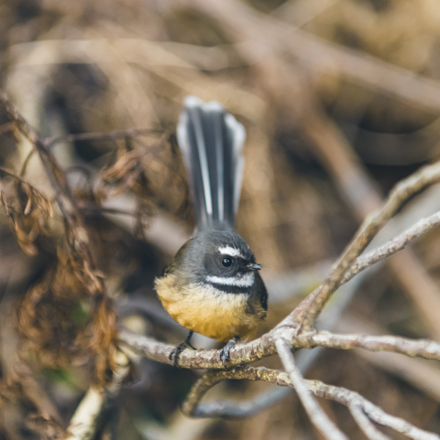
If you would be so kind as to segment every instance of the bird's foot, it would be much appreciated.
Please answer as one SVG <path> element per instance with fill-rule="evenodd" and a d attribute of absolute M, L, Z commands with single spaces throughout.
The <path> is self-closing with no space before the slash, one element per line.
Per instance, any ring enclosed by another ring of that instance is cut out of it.
<path fill-rule="evenodd" d="M 227 365 L 230 361 L 230 350 L 235 347 L 237 342 L 239 339 L 239 337 L 234 337 L 234 338 L 227 342 L 227 344 L 219 351 L 220 357 L 220 359 L 223 364 L 225 369 L 227 369 Z"/>
<path fill-rule="evenodd" d="M 190 342 L 193 332 L 191 331 L 185 340 L 171 351 L 169 358 L 173 363 L 174 366 L 179 368 L 179 358 L 182 351 L 187 348 L 192 348 L 190 349 L 196 350 L 196 349 Z"/>

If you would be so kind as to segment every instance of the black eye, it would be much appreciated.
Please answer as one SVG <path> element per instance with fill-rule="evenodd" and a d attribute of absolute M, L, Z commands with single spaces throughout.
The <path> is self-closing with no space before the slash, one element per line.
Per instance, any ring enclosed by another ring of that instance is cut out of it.
<path fill-rule="evenodd" d="M 230 267 L 232 263 L 232 260 L 229 258 L 223 258 L 222 262 L 223 266 L 228 267 Z"/>

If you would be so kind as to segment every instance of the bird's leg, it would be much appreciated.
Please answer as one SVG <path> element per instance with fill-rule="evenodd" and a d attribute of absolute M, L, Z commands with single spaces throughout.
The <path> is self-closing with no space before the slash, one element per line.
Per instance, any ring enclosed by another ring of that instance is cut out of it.
<path fill-rule="evenodd" d="M 225 368 L 226 368 L 226 364 L 230 361 L 230 350 L 235 347 L 237 342 L 240 340 L 240 336 L 235 336 L 235 337 L 228 341 L 226 345 L 220 350 L 220 359 L 222 362 Z"/>
<path fill-rule="evenodd" d="M 191 338 L 193 334 L 193 331 L 189 331 L 188 335 L 187 336 L 184 341 L 173 349 L 169 356 L 169 359 L 174 362 L 173 363 L 175 367 L 178 367 L 178 363 L 180 354 L 184 349 L 189 347 L 193 349 L 194 350 L 196 350 L 190 342 Z"/>

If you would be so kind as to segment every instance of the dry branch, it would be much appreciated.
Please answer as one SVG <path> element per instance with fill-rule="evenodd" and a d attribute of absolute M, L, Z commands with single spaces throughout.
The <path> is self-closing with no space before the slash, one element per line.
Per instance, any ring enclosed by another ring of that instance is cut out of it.
<path fill-rule="evenodd" d="M 294 328 L 283 327 L 283 337 L 288 340 L 291 347 L 297 349 L 311 349 L 319 346 L 323 347 L 347 350 L 361 348 L 370 351 L 385 351 L 403 354 L 410 357 L 419 357 L 434 360 L 440 360 L 440 343 L 428 340 L 415 340 L 394 336 L 347 335 L 341 334 L 335 334 L 323 331 L 319 332 L 311 331 L 297 335 Z M 259 360 L 277 354 L 273 335 L 280 329 L 275 329 L 260 338 L 248 343 L 238 345 L 231 350 L 231 365 L 236 366 L 255 362 Z M 129 347 L 139 354 L 155 361 L 172 365 L 169 356 L 174 346 L 162 343 L 150 338 L 122 330 L 119 336 L 121 343 Z M 197 369 L 225 369 L 217 350 L 193 350 L 187 349 L 182 351 L 179 361 L 180 368 Z"/>
<path fill-rule="evenodd" d="M 392 255 L 408 246 L 412 241 L 435 228 L 440 224 L 440 213 L 435 213 L 427 218 L 422 219 L 413 226 L 396 237 L 389 242 L 370 252 L 357 258 L 343 278 L 342 283 L 344 284 L 354 277 L 358 273 Z"/>
<path fill-rule="evenodd" d="M 188 397 L 182 409 L 186 414 L 199 417 L 232 416 L 228 412 L 224 413 L 223 410 L 229 408 L 226 402 L 218 402 L 199 404 L 202 398 L 210 388 L 225 379 L 233 379 L 270 382 L 279 386 L 295 388 L 293 381 L 286 372 L 259 367 L 244 366 L 225 371 L 209 372 L 196 382 Z M 349 408 L 353 405 L 362 410 L 365 415 L 373 422 L 390 428 L 413 439 L 422 440 L 438 440 L 440 436 L 420 429 L 400 418 L 390 415 L 357 393 L 344 388 L 328 385 L 316 380 L 303 380 L 307 389 L 317 397 L 335 401 Z M 288 343 L 285 347 L 288 351 Z"/>
<path fill-rule="evenodd" d="M 360 162 L 355 152 L 341 131 L 321 109 L 321 112 L 315 104 L 315 109 L 308 115 L 307 123 L 303 124 L 306 137 L 310 139 L 316 155 L 325 167 L 356 217 L 362 222 L 371 213 L 380 209 L 383 203 L 382 198 L 374 182 Z M 427 325 L 431 338 L 440 339 L 440 327 L 438 317 L 434 310 L 440 307 L 440 293 L 438 287 L 431 277 L 424 269 L 422 264 L 410 248 L 388 261 L 388 265 L 396 279 L 413 301 Z M 398 233 L 393 231 L 393 225 L 388 223 L 390 238 Z"/>
<path fill-rule="evenodd" d="M 370 440 L 391 440 L 391 438 L 387 436 L 378 430 L 364 412 L 361 406 L 354 401 L 349 407 L 349 409 L 354 419 L 359 427 Z"/>
<path fill-rule="evenodd" d="M 345 275 L 358 256 L 362 253 L 378 232 L 413 195 L 440 180 L 440 161 L 421 169 L 395 186 L 381 209 L 366 218 L 356 234 L 334 266 L 331 273 L 324 282 L 313 292 L 283 321 L 280 325 L 296 325 L 300 323 L 299 331 L 306 329 L 314 323 L 325 305 L 332 295 L 341 284 Z"/>
<path fill-rule="evenodd" d="M 277 350 L 285 369 L 289 376 L 293 386 L 297 392 L 300 399 L 311 421 L 322 435 L 329 440 L 345 440 L 347 438 L 328 417 L 320 407 L 312 396 L 307 388 L 305 382 L 295 364 L 293 354 L 291 353 L 289 344 L 280 336 L 276 341 Z"/>

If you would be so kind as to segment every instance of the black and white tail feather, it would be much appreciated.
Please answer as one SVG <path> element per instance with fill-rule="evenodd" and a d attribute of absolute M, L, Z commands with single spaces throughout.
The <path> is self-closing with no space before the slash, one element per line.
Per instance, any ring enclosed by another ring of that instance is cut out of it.
<path fill-rule="evenodd" d="M 206 103 L 198 98 L 192 96 L 185 98 L 184 105 L 177 128 L 177 138 L 190 181 L 197 218 L 197 231 L 208 229 L 233 230 L 235 221 L 235 214 L 238 208 L 244 164 L 242 149 L 245 138 L 245 128 L 231 114 L 227 113 L 222 105 L 215 101 Z"/>

